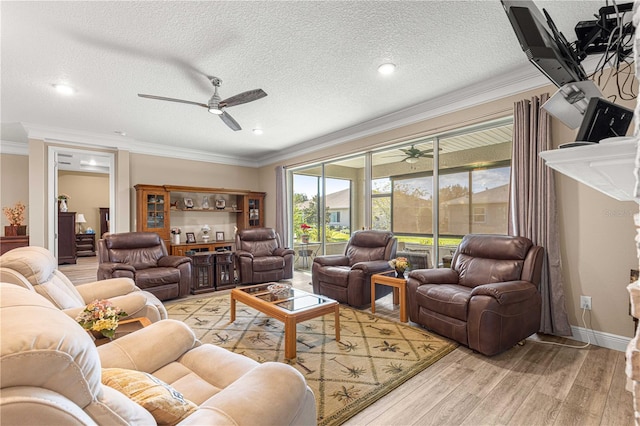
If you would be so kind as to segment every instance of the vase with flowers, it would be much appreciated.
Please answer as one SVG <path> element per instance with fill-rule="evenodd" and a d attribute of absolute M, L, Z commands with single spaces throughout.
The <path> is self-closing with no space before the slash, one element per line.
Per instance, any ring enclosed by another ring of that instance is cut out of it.
<path fill-rule="evenodd" d="M 181 229 L 178 227 L 176 227 L 171 229 L 172 238 L 172 242 L 175 246 L 176 245 L 180 244 L 180 239 Z"/>
<path fill-rule="evenodd" d="M 91 332 L 97 338 L 106 337 L 113 340 L 120 318 L 127 317 L 127 313 L 115 306 L 107 299 L 97 300 L 97 299 L 85 306 L 84 310 L 77 315 L 76 320 L 83 328 Z"/>
<path fill-rule="evenodd" d="M 62 212 L 67 212 L 68 210 L 68 200 L 71 198 L 66 194 L 61 194 L 56 198 L 58 199 L 59 211 Z"/>
<path fill-rule="evenodd" d="M 11 236 L 26 235 L 26 225 L 22 225 L 24 218 L 25 206 L 20 200 L 12 207 L 4 207 L 3 212 L 8 221 L 10 225 L 5 227 L 5 236 Z"/>
<path fill-rule="evenodd" d="M 305 223 L 302 223 L 301 226 L 302 231 L 302 235 L 300 236 L 301 240 L 301 243 L 305 244 L 309 243 L 309 236 L 308 232 L 311 228 L 312 227 Z"/>
<path fill-rule="evenodd" d="M 393 259 L 388 262 L 391 267 L 395 270 L 397 276 L 399 277 L 403 277 L 405 273 L 410 266 L 408 259 L 405 257 L 398 257 L 394 259 Z"/>

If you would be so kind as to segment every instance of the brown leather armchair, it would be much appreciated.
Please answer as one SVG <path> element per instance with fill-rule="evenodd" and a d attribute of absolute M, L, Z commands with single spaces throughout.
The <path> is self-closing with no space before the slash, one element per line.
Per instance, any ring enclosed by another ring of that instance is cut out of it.
<path fill-rule="evenodd" d="M 540 329 L 541 298 L 538 288 L 540 282 L 544 251 L 542 247 L 536 246 L 527 238 L 502 235 L 469 234 L 464 237 L 452 258 L 451 268 L 413 270 L 409 274 L 407 284 L 407 298 L 410 320 L 483 354 L 490 356 L 508 349 Z"/>
<path fill-rule="evenodd" d="M 254 284 L 293 278 L 293 266 L 294 250 L 282 247 L 279 234 L 273 228 L 254 228 L 239 231 L 236 235 L 236 250 L 235 255 L 239 272 L 240 284 Z"/>
<path fill-rule="evenodd" d="M 143 232 L 128 232 L 130 233 L 106 234 L 98 243 L 99 264 L 97 274 L 98 280 L 121 277 L 125 277 L 133 279 L 138 287 L 152 293 L 161 300 L 171 299 L 187 295 L 190 291 L 191 281 L 191 261 L 189 257 L 168 255 L 166 247 L 163 241 L 157 233 Z"/>
<path fill-rule="evenodd" d="M 372 230 L 362 230 L 353 233 L 345 249 L 344 255 L 333 255 L 319 256 L 315 258 L 312 267 L 312 284 L 314 293 L 323 295 L 355 307 L 371 304 L 371 294 L 370 279 L 373 274 L 393 270 L 388 261 L 396 256 L 397 241 L 393 236 L 392 232 Z M 386 286 L 376 286 L 376 298 L 382 297 L 390 293 L 393 288 Z"/>

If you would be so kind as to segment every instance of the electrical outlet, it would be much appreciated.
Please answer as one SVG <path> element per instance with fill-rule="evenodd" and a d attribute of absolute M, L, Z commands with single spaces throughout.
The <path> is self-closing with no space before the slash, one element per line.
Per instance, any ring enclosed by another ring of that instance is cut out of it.
<path fill-rule="evenodd" d="M 582 309 L 591 310 L 592 308 L 592 300 L 590 296 L 580 296 L 580 308 Z"/>

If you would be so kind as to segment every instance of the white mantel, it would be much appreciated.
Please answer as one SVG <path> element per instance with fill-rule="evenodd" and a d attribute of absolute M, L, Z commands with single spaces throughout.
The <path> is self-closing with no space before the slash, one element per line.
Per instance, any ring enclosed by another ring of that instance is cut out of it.
<path fill-rule="evenodd" d="M 597 144 L 592 145 L 558 149 L 542 152 L 538 155 L 545 160 L 546 165 L 578 181 L 621 201 L 635 201 L 640 204 L 640 199 L 634 197 L 636 181 L 634 173 L 638 137 L 629 137 L 627 138 L 618 138 L 606 139 Z"/>

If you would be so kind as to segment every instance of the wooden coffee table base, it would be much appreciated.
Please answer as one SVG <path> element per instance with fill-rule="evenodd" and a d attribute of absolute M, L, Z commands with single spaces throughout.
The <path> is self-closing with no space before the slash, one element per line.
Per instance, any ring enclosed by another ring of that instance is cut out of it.
<path fill-rule="evenodd" d="M 246 292 L 241 289 L 236 288 L 231 290 L 230 311 L 230 321 L 234 322 L 236 318 L 236 301 L 239 301 L 277 320 L 283 322 L 285 335 L 285 359 L 292 360 L 296 358 L 297 346 L 296 334 L 297 335 L 296 325 L 301 322 L 328 314 L 334 313 L 335 321 L 335 335 L 336 341 L 340 341 L 340 333 L 339 302 L 332 300 L 327 300 L 327 302 L 319 305 L 296 311 L 290 311 L 278 306 L 273 302 L 269 302 L 255 296 Z"/>

